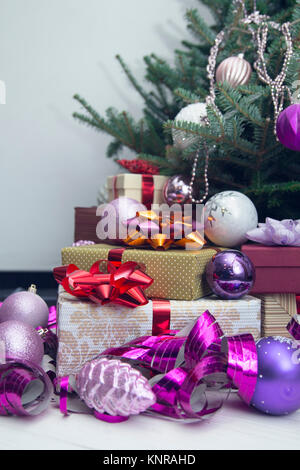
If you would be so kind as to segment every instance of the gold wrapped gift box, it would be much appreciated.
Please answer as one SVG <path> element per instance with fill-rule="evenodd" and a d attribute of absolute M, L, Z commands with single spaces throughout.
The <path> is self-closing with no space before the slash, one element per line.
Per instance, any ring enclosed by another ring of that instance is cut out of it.
<path fill-rule="evenodd" d="M 156 251 L 150 248 L 137 249 L 127 248 L 122 255 L 122 262 L 130 261 L 134 261 L 145 267 L 145 272 L 154 279 L 153 283 L 145 292 L 148 298 L 155 298 L 179 300 L 194 300 L 205 296 L 211 293 L 210 289 L 205 278 L 205 269 L 207 264 L 216 252 L 214 248 L 206 247 L 201 250 L 170 249 L 167 251 Z M 117 247 L 105 244 L 97 244 L 88 246 L 62 248 L 62 265 L 74 264 L 81 269 L 88 271 L 95 262 L 101 259 L 108 259 L 109 251 Z"/>

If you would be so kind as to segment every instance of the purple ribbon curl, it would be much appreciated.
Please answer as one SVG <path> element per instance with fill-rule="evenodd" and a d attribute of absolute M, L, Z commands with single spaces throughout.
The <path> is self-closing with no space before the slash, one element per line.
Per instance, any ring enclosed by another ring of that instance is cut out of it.
<path fill-rule="evenodd" d="M 0 364 L 0 415 L 34 416 L 39 414 L 45 410 L 49 405 L 53 391 L 53 387 L 50 379 L 43 369 L 36 365 L 27 361 L 16 360 L 7 360 L 6 364 Z M 40 382 L 38 387 L 37 382 Z"/>
<path fill-rule="evenodd" d="M 229 392 L 232 387 L 236 388 L 245 402 L 249 404 L 255 390 L 258 368 L 255 342 L 253 336 L 246 334 L 233 337 L 226 337 L 214 317 L 207 310 L 197 320 L 188 334 L 183 336 L 184 330 L 180 332 L 176 331 L 166 335 L 158 336 L 145 336 L 132 341 L 120 347 L 107 349 L 100 355 L 123 359 L 142 370 L 154 383 L 152 387 L 158 401 L 145 414 L 158 414 L 166 418 L 186 421 L 203 419 L 219 410 L 228 396 Z"/>

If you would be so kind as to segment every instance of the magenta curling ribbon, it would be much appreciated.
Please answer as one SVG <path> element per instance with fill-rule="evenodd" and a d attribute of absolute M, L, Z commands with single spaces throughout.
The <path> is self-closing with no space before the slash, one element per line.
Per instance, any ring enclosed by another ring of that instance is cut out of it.
<path fill-rule="evenodd" d="M 99 355 L 111 358 L 121 358 L 133 366 L 138 366 L 140 371 L 144 370 L 147 376 L 153 380 L 152 389 L 156 396 L 156 402 L 144 414 L 160 416 L 172 420 L 182 420 L 186 422 L 205 419 L 220 409 L 229 395 L 232 388 L 236 389 L 243 400 L 249 405 L 255 390 L 258 372 L 258 367 L 256 345 L 252 335 L 246 334 L 230 337 L 225 337 L 222 330 L 214 317 L 207 310 L 196 320 L 189 333 L 184 336 L 184 331 L 174 331 L 158 336 L 144 336 L 133 340 L 117 348 L 110 348 Z M 68 414 L 67 403 L 67 397 L 70 390 L 68 377 L 64 377 L 60 380 L 60 409 L 63 414 Z M 98 419 L 111 423 L 119 423 L 129 418 L 122 416 L 113 416 L 94 411 L 94 416 Z M 300 340 L 300 325 L 294 317 L 286 328 L 296 340 Z"/>
<path fill-rule="evenodd" d="M 158 376 L 158 381 L 152 387 L 158 401 L 145 413 L 150 414 L 155 413 L 171 419 L 196 420 L 202 419 L 220 409 L 227 398 L 231 387 L 236 387 L 243 398 L 250 404 L 255 388 L 257 373 L 257 362 L 255 341 L 251 335 L 242 335 L 230 338 L 225 338 L 222 330 L 214 317 L 207 310 L 198 319 L 187 336 L 180 336 L 179 331 L 160 336 L 145 336 L 132 341 L 118 348 L 111 348 L 105 351 L 101 355 L 122 358 L 134 365 L 150 370 L 152 377 Z M 198 397 L 198 411 L 191 403 L 192 396 Z"/>
<path fill-rule="evenodd" d="M 54 306 L 50 306 L 49 309 L 48 325 L 48 329 L 53 330 L 51 329 L 56 329 L 57 321 L 57 314 L 56 307 Z"/>
<path fill-rule="evenodd" d="M 300 341 L 300 326 L 296 318 L 294 317 L 293 317 L 287 326 L 287 329 L 291 335 L 296 341 Z"/>
<path fill-rule="evenodd" d="M 68 411 L 67 404 L 68 394 L 71 390 L 70 386 L 69 385 L 69 378 L 68 376 L 64 376 L 59 379 L 60 394 L 59 405 L 61 413 L 65 415 L 66 416 L 68 415 Z"/>
<path fill-rule="evenodd" d="M 114 416 L 103 413 L 100 413 L 96 411 L 94 411 L 94 415 L 97 419 L 110 423 L 118 423 L 126 421 L 129 419 L 129 416 Z"/>
<path fill-rule="evenodd" d="M 34 416 L 43 412 L 49 405 L 53 391 L 53 387 L 51 381 L 46 373 L 39 367 L 34 364 L 27 361 L 19 361 L 9 360 L 4 364 L 0 364 L 0 415 Z M 30 391 L 30 385 L 39 380 L 43 385 L 43 391 L 36 397 L 33 390 Z M 25 401 L 25 392 L 29 396 Z M 32 396 L 30 398 L 30 392 Z"/>

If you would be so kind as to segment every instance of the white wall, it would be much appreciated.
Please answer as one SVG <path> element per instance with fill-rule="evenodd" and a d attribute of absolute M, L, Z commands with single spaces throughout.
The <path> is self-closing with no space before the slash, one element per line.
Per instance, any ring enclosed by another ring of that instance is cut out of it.
<path fill-rule="evenodd" d="M 143 71 L 142 55 L 155 52 L 170 60 L 173 56 L 173 51 L 188 34 L 185 27 L 184 14 L 186 8 L 200 4 L 194 0 L 0 0 L 0 79 L 6 82 L 6 105 L 0 105 L 0 270 L 49 270 L 60 262 L 60 248 L 72 243 L 74 206 L 89 206 L 95 204 L 98 188 L 105 182 L 106 176 L 117 172 L 117 165 L 105 157 L 105 149 L 110 140 L 105 134 L 100 134 L 75 122 L 72 117 L 72 111 L 80 109 L 71 96 L 77 91 L 102 113 L 110 106 L 128 110 L 135 116 L 141 116 L 142 101 L 129 84 L 114 57 L 118 51 L 129 64 L 138 77 L 142 77 Z M 201 7 L 205 17 L 209 14 Z M 122 156 L 126 158 L 126 150 Z"/>

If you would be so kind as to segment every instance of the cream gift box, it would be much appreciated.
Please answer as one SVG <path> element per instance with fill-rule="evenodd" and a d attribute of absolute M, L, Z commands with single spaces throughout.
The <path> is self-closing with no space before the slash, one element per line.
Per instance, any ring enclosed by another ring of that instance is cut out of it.
<path fill-rule="evenodd" d="M 58 337 L 59 343 L 57 359 L 57 375 L 62 376 L 77 373 L 84 364 L 108 348 L 121 345 L 140 336 L 152 334 L 153 314 L 153 302 L 149 301 L 147 305 L 131 309 L 119 305 L 109 304 L 102 306 L 86 300 L 80 300 L 64 292 L 61 287 L 58 299 Z M 196 301 L 170 301 L 170 329 L 181 329 L 193 320 L 197 319 L 205 310 L 209 310 L 216 318 L 226 335 L 234 335 L 244 333 L 252 333 L 256 339 L 260 336 L 260 300 L 251 296 L 246 296 L 239 300 L 222 300 L 212 296 Z"/>
<path fill-rule="evenodd" d="M 145 196 L 146 193 L 144 188 L 149 184 L 152 185 L 152 191 L 151 204 L 161 204 L 165 202 L 164 200 L 163 193 L 164 186 L 168 178 L 161 175 L 145 175 L 139 174 L 125 173 L 114 176 L 108 176 L 107 181 L 108 194 L 109 202 L 119 197 L 124 196 L 131 198 L 143 203 L 147 206 L 147 202 Z M 150 205 L 147 209 L 151 209 Z"/>
<path fill-rule="evenodd" d="M 290 338 L 291 337 L 286 328 L 292 317 L 297 315 L 296 295 L 294 294 L 282 293 L 284 294 L 269 294 L 256 296 L 261 299 L 262 332 L 262 336 L 282 336 Z M 298 316 L 298 317 L 300 321 L 300 316 Z"/>

